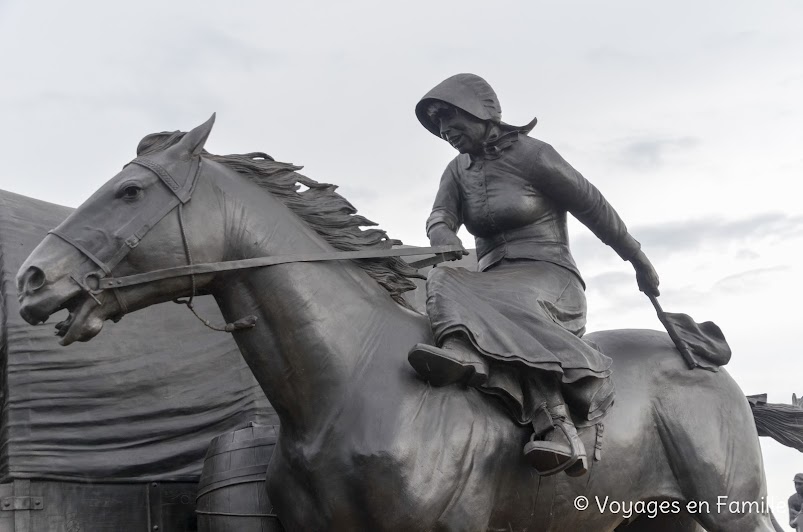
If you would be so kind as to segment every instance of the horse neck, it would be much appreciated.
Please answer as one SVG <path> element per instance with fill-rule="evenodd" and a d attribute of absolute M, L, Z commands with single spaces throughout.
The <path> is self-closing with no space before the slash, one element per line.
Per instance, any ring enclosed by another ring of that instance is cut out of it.
<path fill-rule="evenodd" d="M 378 338 L 379 332 L 393 316 L 398 318 L 403 312 L 382 288 L 359 267 L 349 262 L 324 262 L 320 263 L 294 263 L 227 274 L 214 282 L 211 289 L 227 322 L 253 313 L 258 320 L 255 328 L 237 332 L 233 335 L 245 359 L 279 416 L 285 433 L 318 434 L 333 417 L 366 366 L 374 362 L 374 356 L 383 343 Z M 227 259 L 332 251 L 332 247 L 277 199 L 253 186 L 232 200 L 230 188 L 226 188 L 227 236 Z"/>

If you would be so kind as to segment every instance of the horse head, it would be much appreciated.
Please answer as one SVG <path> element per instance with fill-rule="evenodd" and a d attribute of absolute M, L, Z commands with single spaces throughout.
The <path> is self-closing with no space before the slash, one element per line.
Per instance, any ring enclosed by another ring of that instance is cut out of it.
<path fill-rule="evenodd" d="M 51 231 L 22 265 L 16 277 L 22 318 L 33 325 L 44 322 L 54 313 L 62 309 L 68 309 L 69 317 L 55 326 L 62 345 L 89 340 L 98 334 L 107 319 L 117 320 L 128 312 L 189 294 L 192 288 L 201 291 L 210 279 L 211 275 L 167 279 L 143 285 L 109 290 L 99 290 L 100 279 L 112 276 L 128 275 L 186 264 L 190 257 L 203 261 L 221 260 L 223 253 L 223 223 L 217 210 L 198 197 L 203 195 L 209 184 L 199 185 L 201 169 L 209 164 L 200 156 L 214 122 L 214 114 L 209 120 L 191 131 L 170 147 L 136 158 L 100 188 L 59 226 Z M 183 227 L 200 224 L 206 228 L 203 245 L 193 244 Z M 189 203 L 194 194 L 197 201 Z"/>

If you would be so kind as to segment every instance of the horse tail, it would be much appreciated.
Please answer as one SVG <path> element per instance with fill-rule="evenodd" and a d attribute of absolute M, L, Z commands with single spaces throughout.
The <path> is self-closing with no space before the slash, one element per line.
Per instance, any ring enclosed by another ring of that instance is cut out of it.
<path fill-rule="evenodd" d="M 794 405 L 767 403 L 765 395 L 761 396 L 747 396 L 753 414 L 754 420 L 759 436 L 765 436 L 770 437 L 784 445 L 803 452 L 803 408 Z"/>

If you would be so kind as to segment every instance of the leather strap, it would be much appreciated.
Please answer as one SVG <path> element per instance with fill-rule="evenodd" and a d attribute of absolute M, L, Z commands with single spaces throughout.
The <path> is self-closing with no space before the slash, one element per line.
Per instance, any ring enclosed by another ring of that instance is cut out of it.
<path fill-rule="evenodd" d="M 463 246 L 455 245 L 448 246 L 400 248 L 381 250 L 340 251 L 309 254 L 299 254 L 263 257 L 244 259 L 235 261 L 195 264 L 163 269 L 119 278 L 107 277 L 100 279 L 98 289 L 102 290 L 127 287 L 165 279 L 191 275 L 196 275 L 261 267 L 300 262 L 314 262 L 394 257 L 428 254 L 440 255 L 464 250 Z"/>

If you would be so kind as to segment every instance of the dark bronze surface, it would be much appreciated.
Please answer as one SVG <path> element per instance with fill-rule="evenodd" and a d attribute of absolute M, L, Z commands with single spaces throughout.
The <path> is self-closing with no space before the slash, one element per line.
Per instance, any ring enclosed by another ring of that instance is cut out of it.
<path fill-rule="evenodd" d="M 789 526 L 799 532 L 803 530 L 803 521 L 800 516 L 803 515 L 803 473 L 798 473 L 794 478 L 795 493 L 791 495 L 788 501 L 789 511 Z"/>
<path fill-rule="evenodd" d="M 727 372 L 687 371 L 666 333 L 640 330 L 605 331 L 588 335 L 612 360 L 618 399 L 606 417 L 602 461 L 591 462 L 591 471 L 581 479 L 560 475 L 542 480 L 525 465 L 520 451 L 529 435 L 476 390 L 453 386 L 433 389 L 417 378 L 405 359 L 407 350 L 417 342 L 433 342 L 427 318 L 400 305 L 359 265 L 351 263 L 298 263 L 262 269 L 196 276 L 198 291 L 213 294 L 228 321 L 250 312 L 259 317 L 256 327 L 233 333 L 239 348 L 281 418 L 281 432 L 269 470 L 268 492 L 284 527 L 289 530 L 592 530 L 611 531 L 623 522 L 623 516 L 596 510 L 595 498 L 623 501 L 672 500 L 709 502 L 712 510 L 692 515 L 710 531 L 774 531 L 768 514 L 716 512 L 717 497 L 757 502 L 766 496 L 759 443 L 747 400 Z M 189 250 L 198 263 L 263 256 L 333 251 L 331 246 L 279 198 L 206 154 L 192 197 L 184 208 Z M 61 327 L 63 344 L 90 340 L 99 333 L 104 321 L 121 313 L 118 301 L 105 292 L 98 307 L 69 276 L 97 271 L 97 265 L 71 245 L 50 234 L 22 266 L 18 279 L 22 314 L 30 322 L 40 322 L 65 305 L 72 315 Z M 129 210 L 148 203 L 152 191 L 166 185 L 147 168 L 130 164 L 75 212 L 72 220 L 79 225 L 84 213 L 107 212 L 102 228 L 86 225 L 85 230 L 111 230 L 131 219 L 114 206 L 130 200 Z M 169 213 L 161 219 L 115 267 L 113 274 L 123 276 L 187 264 L 176 216 Z M 130 312 L 189 294 L 190 279 L 175 278 L 119 290 Z M 198 156 L 211 124 L 207 124 L 185 135 L 170 152 L 186 161 Z M 696 530 L 697 525 L 682 514 L 655 521 L 667 530 Z M 127 181 L 140 185 L 129 200 L 114 193 Z M 594 449 L 595 429 L 580 431 L 586 448 Z M 591 500 L 587 511 L 576 511 L 573 501 L 582 494 Z M 276 180 L 297 177 L 281 173 Z"/>

